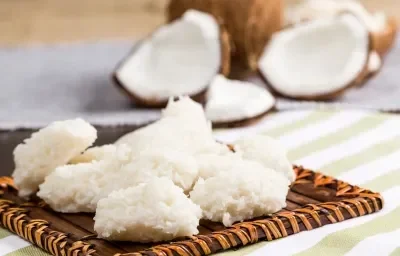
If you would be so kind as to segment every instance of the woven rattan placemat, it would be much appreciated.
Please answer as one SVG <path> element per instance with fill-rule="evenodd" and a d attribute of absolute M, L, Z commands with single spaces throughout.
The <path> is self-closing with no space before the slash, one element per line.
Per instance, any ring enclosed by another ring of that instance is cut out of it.
<path fill-rule="evenodd" d="M 0 182 L 1 186 L 0 213 L 1 225 L 25 239 L 54 255 L 96 255 L 100 256 L 119 255 L 133 256 L 150 255 L 154 256 L 165 255 L 181 255 L 185 256 L 198 255 L 207 255 L 229 249 L 238 248 L 265 240 L 269 241 L 286 237 L 290 235 L 343 221 L 379 211 L 383 206 L 383 200 L 379 194 L 304 168 L 295 166 L 294 168 L 297 178 L 291 187 L 287 197 L 287 207 L 281 211 L 271 215 L 239 223 L 228 229 L 221 224 L 207 221 L 202 221 L 199 228 L 200 235 L 182 238 L 170 243 L 160 244 L 143 244 L 112 242 L 97 239 L 93 229 L 92 214 L 63 214 L 54 212 L 42 202 L 38 200 L 26 201 L 18 197 L 11 178 L 3 177 Z"/>

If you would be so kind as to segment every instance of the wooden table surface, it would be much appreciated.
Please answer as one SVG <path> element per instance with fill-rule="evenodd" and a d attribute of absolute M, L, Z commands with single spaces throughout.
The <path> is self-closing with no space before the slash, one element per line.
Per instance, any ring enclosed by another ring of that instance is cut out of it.
<path fill-rule="evenodd" d="M 168 0 L 119 0 L 115 1 L 105 0 L 0 0 L 0 45 L 13 45 L 64 42 L 71 42 L 85 40 L 113 39 L 120 38 L 126 39 L 143 37 L 164 21 L 164 14 L 163 7 Z M 382 10 L 389 14 L 395 16 L 400 22 L 400 0 L 360 0 L 371 10 Z M 290 5 L 300 0 L 284 0 Z"/>

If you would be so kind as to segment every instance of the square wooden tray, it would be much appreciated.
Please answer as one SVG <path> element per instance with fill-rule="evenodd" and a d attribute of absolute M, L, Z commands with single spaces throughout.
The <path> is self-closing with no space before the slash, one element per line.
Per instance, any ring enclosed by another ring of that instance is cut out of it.
<path fill-rule="evenodd" d="M 55 212 L 38 199 L 26 201 L 18 197 L 16 189 L 11 178 L 5 177 L 0 178 L 0 212 L 1 226 L 9 230 L 54 255 L 76 256 L 81 255 L 106 256 L 112 255 L 127 256 L 139 256 L 143 255 L 154 256 L 170 256 L 179 255 L 190 256 L 209 255 L 220 251 L 238 248 L 265 240 L 273 240 L 283 238 L 290 235 L 343 221 L 379 211 L 383 206 L 383 200 L 380 194 L 373 192 L 298 166 L 293 166 L 298 177 L 291 187 L 287 197 L 287 207 L 281 211 L 271 215 L 236 224 L 228 229 L 221 224 L 208 221 L 201 221 L 199 228 L 200 234 L 195 236 L 181 238 L 169 243 L 157 244 L 143 244 L 124 242 L 113 242 L 97 239 L 93 227 L 93 214 L 63 214 Z"/>

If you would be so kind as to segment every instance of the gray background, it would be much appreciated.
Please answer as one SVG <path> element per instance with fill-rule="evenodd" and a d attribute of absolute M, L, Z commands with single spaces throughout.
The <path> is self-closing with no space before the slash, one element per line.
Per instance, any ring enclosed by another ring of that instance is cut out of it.
<path fill-rule="evenodd" d="M 159 117 L 159 110 L 135 108 L 123 94 L 110 82 L 110 75 L 117 64 L 131 49 L 133 43 L 125 41 L 105 41 L 93 43 L 79 43 L 48 46 L 48 45 L 24 48 L 0 48 L 0 129 L 35 128 L 45 125 L 51 121 L 78 117 L 82 117 L 96 125 L 128 125 L 145 123 Z M 385 60 L 384 66 L 380 73 L 362 87 L 349 90 L 345 95 L 334 102 L 319 103 L 311 102 L 302 102 L 284 99 L 279 99 L 277 107 L 281 110 L 304 108 L 363 108 L 390 111 L 400 111 L 400 89 L 398 85 L 400 57 L 400 43 L 397 43 Z"/>

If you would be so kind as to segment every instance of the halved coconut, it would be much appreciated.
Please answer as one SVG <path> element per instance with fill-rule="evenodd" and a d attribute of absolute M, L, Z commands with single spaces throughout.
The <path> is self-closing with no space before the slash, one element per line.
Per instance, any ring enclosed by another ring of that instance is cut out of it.
<path fill-rule="evenodd" d="M 370 13 L 360 2 L 353 0 L 305 0 L 294 6 L 288 7 L 285 11 L 285 25 L 290 26 L 305 21 L 336 16 L 340 13 L 345 12 L 349 12 L 355 15 L 366 25 L 372 36 L 372 47 L 380 56 L 384 56 L 391 48 L 395 40 L 397 25 L 393 17 L 388 17 L 382 12 Z"/>
<path fill-rule="evenodd" d="M 213 80 L 207 93 L 207 102 L 205 106 L 205 111 L 207 119 L 211 121 L 215 127 L 228 127 L 244 125 L 250 122 L 254 121 L 268 112 L 275 106 L 275 98 L 266 89 L 249 82 L 244 82 L 237 80 L 230 80 L 221 75 L 217 75 Z"/>
<path fill-rule="evenodd" d="M 232 44 L 234 49 L 232 52 L 232 57 L 240 66 L 253 71 L 257 69 L 257 63 L 266 44 L 274 33 L 282 28 L 283 18 L 283 10 L 284 0 L 170 0 L 166 8 L 168 21 L 173 21 L 178 18 L 188 10 L 195 9 L 209 13 L 223 22 L 232 39 Z"/>
<path fill-rule="evenodd" d="M 190 96 L 197 101 L 201 101 L 210 82 L 214 76 L 220 72 L 225 74 L 229 72 L 230 55 L 228 35 L 213 16 L 199 11 L 189 10 L 179 19 L 158 29 L 148 38 L 141 43 L 117 68 L 113 76 L 116 82 L 137 104 L 146 106 L 161 107 L 166 105 L 169 98 L 184 95 Z"/>
<path fill-rule="evenodd" d="M 329 99 L 338 95 L 354 84 L 360 76 L 363 76 L 369 59 L 369 33 L 364 24 L 353 15 L 345 14 L 333 18 L 319 19 L 299 24 L 275 34 L 270 43 L 266 48 L 259 63 L 259 69 L 261 74 L 276 92 L 284 96 L 298 99 L 315 100 Z"/>

